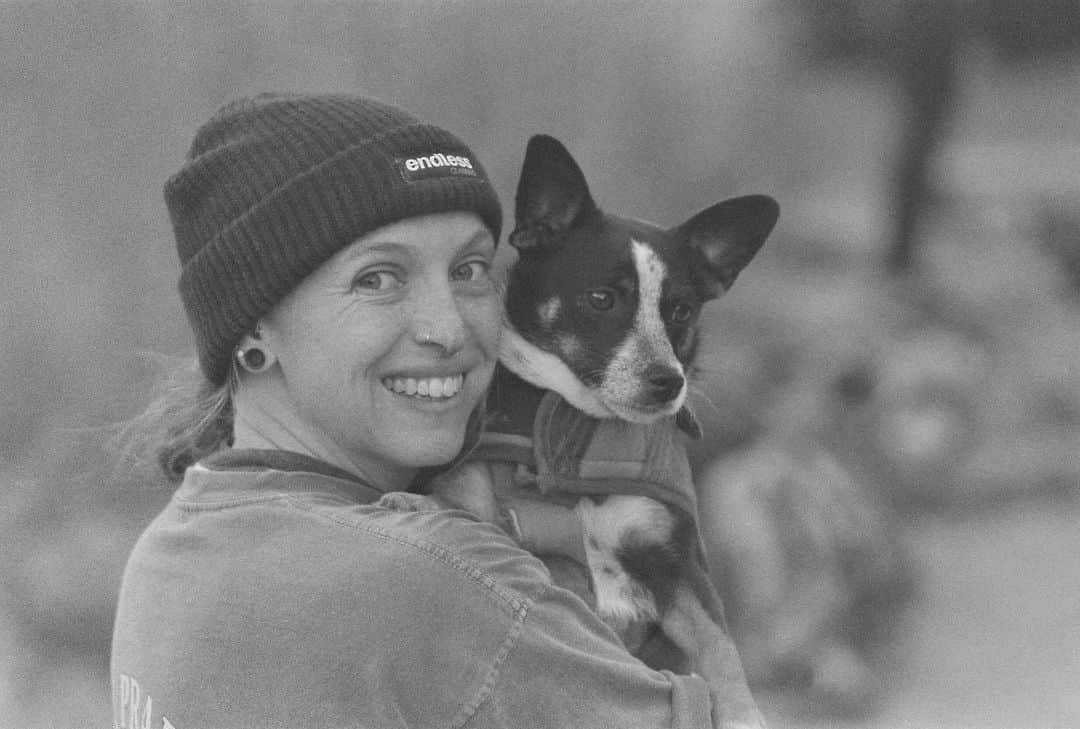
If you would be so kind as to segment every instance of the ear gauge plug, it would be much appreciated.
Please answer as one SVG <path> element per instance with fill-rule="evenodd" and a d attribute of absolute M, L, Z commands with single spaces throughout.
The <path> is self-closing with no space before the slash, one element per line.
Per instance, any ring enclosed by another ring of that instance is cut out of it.
<path fill-rule="evenodd" d="M 269 366 L 269 360 L 262 349 L 256 347 L 252 347 L 245 350 L 237 350 L 236 357 L 238 362 L 242 368 L 251 373 L 259 373 L 265 371 Z"/>
<path fill-rule="evenodd" d="M 262 348 L 253 346 L 246 349 L 237 349 L 235 356 L 240 366 L 245 370 L 251 373 L 256 374 L 264 371 L 269 368 L 271 361 Z M 251 336 L 254 340 L 261 340 L 262 336 L 261 325 L 257 325 Z"/>

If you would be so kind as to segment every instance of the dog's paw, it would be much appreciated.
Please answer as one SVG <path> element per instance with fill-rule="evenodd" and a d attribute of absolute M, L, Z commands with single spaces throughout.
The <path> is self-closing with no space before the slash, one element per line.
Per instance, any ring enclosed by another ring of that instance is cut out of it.
<path fill-rule="evenodd" d="M 604 621 L 625 639 L 630 637 L 634 625 L 655 622 L 659 615 L 655 597 L 645 584 L 631 575 L 626 562 L 633 564 L 637 558 L 663 548 L 671 537 L 672 517 L 667 508 L 652 499 L 634 496 L 613 496 L 598 504 L 589 498 L 582 498 L 575 507 L 583 529 L 586 562 L 590 571 L 596 597 L 596 611 Z"/>
<path fill-rule="evenodd" d="M 385 494 L 376 502 L 376 506 L 396 511 L 409 512 L 434 511 L 446 508 L 435 499 L 421 494 L 402 492 L 391 492 Z"/>

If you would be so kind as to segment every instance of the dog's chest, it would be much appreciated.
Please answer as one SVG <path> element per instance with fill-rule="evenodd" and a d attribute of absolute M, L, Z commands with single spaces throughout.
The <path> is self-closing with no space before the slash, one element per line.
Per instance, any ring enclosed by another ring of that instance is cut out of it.
<path fill-rule="evenodd" d="M 685 563 L 691 558 L 695 503 L 689 472 L 678 431 L 671 419 L 649 425 L 588 417 L 551 392 L 526 384 L 504 369 L 498 372 L 489 396 L 488 425 L 477 456 L 485 461 L 514 462 L 515 468 L 492 468 L 499 498 L 518 497 L 524 492 L 574 508 L 581 522 L 593 596 L 597 611 L 621 633 L 633 625 L 653 622 L 663 610 Z"/>
<path fill-rule="evenodd" d="M 681 433 L 672 418 L 648 425 L 613 419 L 593 418 L 577 410 L 556 394 L 531 385 L 500 366 L 489 394 L 485 430 L 472 457 L 487 461 L 509 461 L 518 465 L 519 483 L 545 497 L 569 501 L 585 496 L 604 497 L 617 494 L 652 498 L 691 516 L 696 514 L 696 498 Z"/>

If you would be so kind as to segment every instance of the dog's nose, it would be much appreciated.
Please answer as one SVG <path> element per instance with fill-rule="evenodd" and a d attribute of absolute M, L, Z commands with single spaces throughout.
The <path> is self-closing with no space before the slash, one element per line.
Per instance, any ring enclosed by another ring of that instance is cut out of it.
<path fill-rule="evenodd" d="M 663 365 L 652 365 L 646 370 L 645 378 L 651 390 L 651 394 L 659 400 L 669 401 L 677 397 L 684 384 L 684 378 L 678 371 L 671 367 Z"/>

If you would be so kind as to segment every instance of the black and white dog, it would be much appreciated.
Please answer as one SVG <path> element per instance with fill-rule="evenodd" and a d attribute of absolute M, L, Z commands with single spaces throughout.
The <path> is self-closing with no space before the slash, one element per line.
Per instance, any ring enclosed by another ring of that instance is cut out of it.
<path fill-rule="evenodd" d="M 493 392 L 514 410 L 526 409 L 525 422 L 531 426 L 539 397 L 552 390 L 594 426 L 591 435 L 619 420 L 646 434 L 655 429 L 694 431 L 697 425 L 686 406 L 689 376 L 697 347 L 697 324 L 704 304 L 725 292 L 763 244 L 778 218 L 779 207 L 772 198 L 758 195 L 735 198 L 711 206 L 671 229 L 601 211 L 593 201 L 581 169 L 561 143 L 549 136 L 535 136 L 528 144 L 516 200 L 516 226 L 509 239 L 519 255 L 509 274 L 506 296 L 506 323 Z M 548 485 L 580 516 L 590 582 L 597 612 L 632 648 L 641 647 L 641 636 L 658 628 L 688 658 L 690 668 L 708 680 L 718 712 L 717 725 L 731 728 L 763 726 L 724 623 L 721 604 L 707 576 L 692 506 L 681 511 L 644 488 L 621 490 L 617 473 L 608 478 L 590 481 L 586 492 L 558 483 Z M 475 460 L 458 471 L 458 486 L 443 486 L 449 499 L 486 518 L 495 518 L 495 510 L 476 497 L 477 478 Z M 543 552 L 544 535 L 533 534 L 528 547 Z M 506 486 L 491 488 L 502 499 Z"/>

